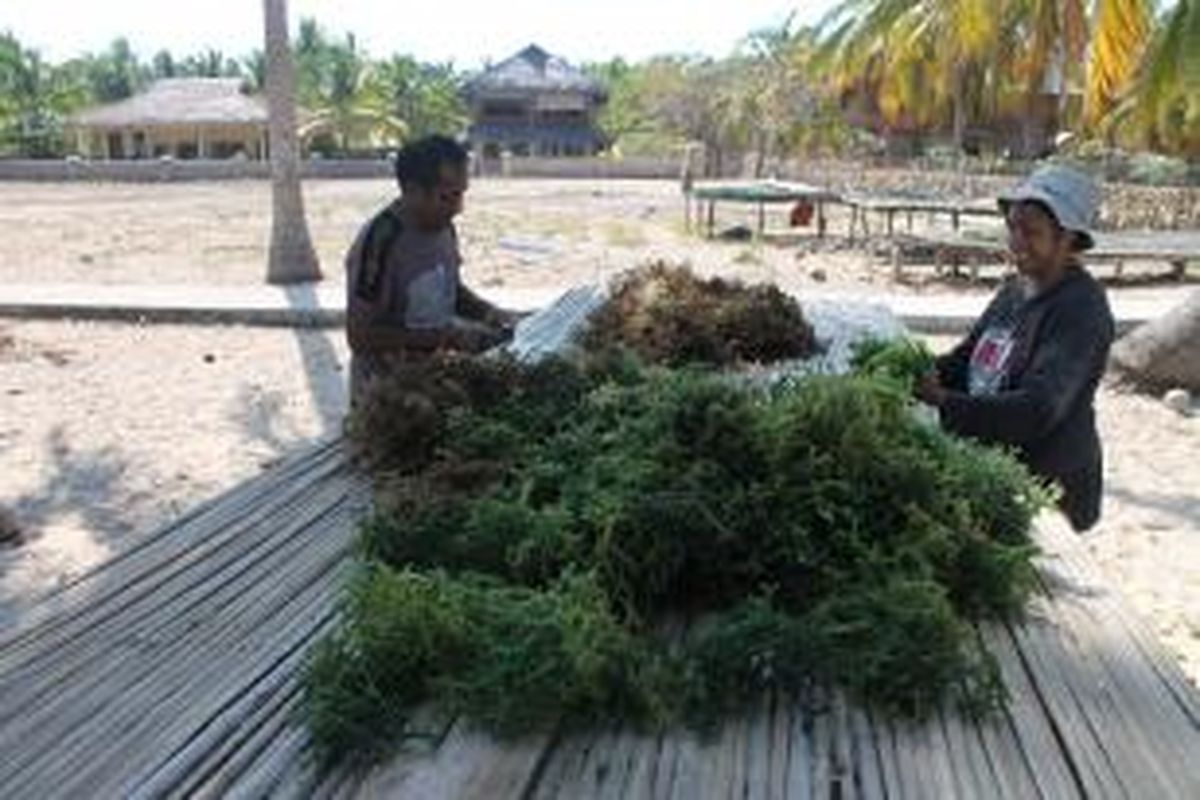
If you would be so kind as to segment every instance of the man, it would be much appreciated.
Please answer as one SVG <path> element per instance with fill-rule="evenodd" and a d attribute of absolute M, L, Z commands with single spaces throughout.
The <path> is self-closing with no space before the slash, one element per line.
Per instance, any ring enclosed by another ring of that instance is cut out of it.
<path fill-rule="evenodd" d="M 360 400 L 371 381 L 387 373 L 389 363 L 427 356 L 437 350 L 481 352 L 509 339 L 518 316 L 487 303 L 464 286 L 460 279 L 461 259 L 453 219 L 461 213 L 467 185 L 467 153 L 460 144 L 443 136 L 432 136 L 407 145 L 396 157 L 395 172 L 402 195 L 373 217 L 358 236 L 346 257 L 347 291 L 347 334 L 352 353 L 350 385 L 352 404 Z"/>
<path fill-rule="evenodd" d="M 999 200 L 1009 230 L 1009 246 L 1020 274 L 998 293 L 966 339 L 938 362 L 936 372 L 926 377 L 917 391 L 923 400 L 939 408 L 946 429 L 988 443 L 1011 446 L 1034 473 L 1060 486 L 1061 508 L 1077 532 L 1091 528 L 1100 518 L 1102 490 L 1102 451 L 1095 420 L 1094 399 L 1114 336 L 1114 322 L 1103 288 L 1081 265 L 1081 254 L 1094 245 L 1089 228 L 1098 206 L 1098 190 L 1088 177 L 1070 168 L 1055 166 L 1039 169 L 1025 183 Z"/>

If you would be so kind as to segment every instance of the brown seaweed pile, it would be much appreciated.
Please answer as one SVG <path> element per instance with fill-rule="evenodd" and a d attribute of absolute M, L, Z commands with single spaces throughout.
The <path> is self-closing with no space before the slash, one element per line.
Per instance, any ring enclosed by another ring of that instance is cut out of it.
<path fill-rule="evenodd" d="M 800 304 L 773 285 L 746 285 L 734 280 L 700 278 L 686 268 L 658 261 L 620 276 L 613 285 L 609 300 L 593 315 L 583 339 L 584 348 L 594 352 L 618 346 L 629 349 L 646 362 L 671 366 L 701 364 L 722 367 L 748 362 L 771 362 L 804 359 L 817 350 L 812 329 L 805 319 Z"/>

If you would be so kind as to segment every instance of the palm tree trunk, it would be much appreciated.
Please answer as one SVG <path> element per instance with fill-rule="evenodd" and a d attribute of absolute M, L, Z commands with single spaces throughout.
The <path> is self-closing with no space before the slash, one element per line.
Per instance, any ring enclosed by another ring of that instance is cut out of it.
<path fill-rule="evenodd" d="M 271 283 L 281 284 L 320 280 L 322 276 L 306 222 L 301 185 L 294 88 L 295 84 L 294 67 L 289 47 L 286 0 L 264 0 L 265 30 L 266 80 L 269 115 L 269 135 L 273 206 L 272 225 L 267 279 Z"/>
<path fill-rule="evenodd" d="M 1140 327 L 1121 339 L 1114 347 L 1111 359 L 1114 369 L 1134 382 L 1153 389 L 1163 389 L 1179 387 L 1200 391 L 1200 291 L 1194 291 L 1183 303 L 1164 316 Z"/>

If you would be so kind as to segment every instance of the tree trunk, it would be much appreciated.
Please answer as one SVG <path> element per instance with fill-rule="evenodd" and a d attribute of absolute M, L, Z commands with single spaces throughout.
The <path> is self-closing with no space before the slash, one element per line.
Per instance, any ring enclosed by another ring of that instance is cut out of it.
<path fill-rule="evenodd" d="M 270 154 L 273 206 L 272 226 L 267 280 L 271 283 L 284 284 L 320 280 L 322 276 L 306 222 L 301 185 L 294 88 L 295 84 L 294 66 L 289 47 L 286 0 L 264 0 L 265 28 L 266 85 L 268 97 Z"/>
<path fill-rule="evenodd" d="M 1121 375 L 1147 388 L 1158 390 L 1173 388 L 1185 388 L 1200 392 L 1200 291 L 1194 291 L 1183 303 L 1162 317 L 1143 325 L 1124 337 L 1114 346 L 1111 359 L 1113 368 Z"/>
<path fill-rule="evenodd" d="M 765 130 L 760 129 L 756 135 L 756 157 L 754 173 L 755 179 L 762 179 L 764 175 L 767 157 L 768 156 L 767 149 L 768 136 Z"/>
<path fill-rule="evenodd" d="M 960 65 L 955 68 L 953 91 L 953 143 L 957 158 L 958 172 L 962 173 L 965 168 L 966 86 L 965 68 Z"/>

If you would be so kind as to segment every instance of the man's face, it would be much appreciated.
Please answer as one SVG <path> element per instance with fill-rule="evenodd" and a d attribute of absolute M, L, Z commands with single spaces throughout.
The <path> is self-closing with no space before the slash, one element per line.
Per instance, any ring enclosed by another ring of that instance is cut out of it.
<path fill-rule="evenodd" d="M 441 164 L 438 182 L 431 188 L 416 187 L 413 198 L 414 202 L 412 207 L 422 227 L 431 230 L 440 230 L 449 226 L 453 219 L 462 212 L 464 196 L 468 187 L 467 171 L 465 167 L 448 164 Z"/>
<path fill-rule="evenodd" d="M 1049 278 L 1069 262 L 1073 253 L 1073 234 L 1063 230 L 1049 213 L 1037 203 L 1019 202 L 1010 205 L 1006 215 L 1009 247 L 1020 273 L 1035 280 Z"/>

